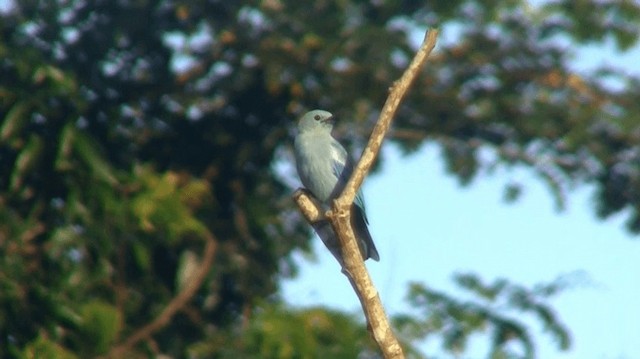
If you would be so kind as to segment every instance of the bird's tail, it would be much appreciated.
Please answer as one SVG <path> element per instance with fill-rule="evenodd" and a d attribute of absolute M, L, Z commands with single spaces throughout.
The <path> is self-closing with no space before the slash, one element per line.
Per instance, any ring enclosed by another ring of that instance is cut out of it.
<path fill-rule="evenodd" d="M 352 206 L 351 220 L 354 231 L 364 260 L 370 258 L 376 261 L 380 260 L 379 254 L 376 248 L 367 226 L 362 208 L 356 205 Z"/>

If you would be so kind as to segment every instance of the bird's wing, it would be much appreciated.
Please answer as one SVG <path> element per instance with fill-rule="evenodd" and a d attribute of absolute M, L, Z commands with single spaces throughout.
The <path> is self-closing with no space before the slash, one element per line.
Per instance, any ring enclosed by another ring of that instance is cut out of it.
<path fill-rule="evenodd" d="M 334 140 L 331 143 L 331 155 L 333 172 L 338 179 L 338 186 L 336 186 L 337 193 L 335 193 L 336 196 L 341 193 L 353 170 L 353 164 L 346 151 L 341 144 Z M 362 209 L 361 213 L 364 220 L 368 225 L 368 220 L 366 214 L 364 201 L 364 197 L 361 190 L 358 191 L 354 200 L 354 204 Z"/>

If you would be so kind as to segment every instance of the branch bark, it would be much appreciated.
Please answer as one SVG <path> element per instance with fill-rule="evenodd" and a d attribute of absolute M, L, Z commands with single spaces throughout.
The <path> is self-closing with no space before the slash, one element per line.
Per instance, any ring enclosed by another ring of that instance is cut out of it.
<path fill-rule="evenodd" d="M 205 245 L 203 258 L 198 270 L 194 273 L 181 292 L 174 297 L 154 320 L 137 330 L 122 343 L 112 348 L 105 357 L 108 358 L 123 358 L 127 352 L 131 350 L 138 342 L 148 339 L 156 332 L 166 326 L 176 313 L 180 310 L 185 307 L 201 286 L 205 279 L 211 268 L 217 247 L 217 242 L 213 234 L 208 232 L 205 237 Z"/>
<path fill-rule="evenodd" d="M 410 64 L 401 77 L 393 86 L 361 157 L 343 191 L 339 197 L 335 199 L 330 210 L 326 214 L 332 225 L 340 241 L 344 261 L 343 270 L 359 298 L 371 333 L 383 354 L 384 358 L 404 358 L 404 353 L 390 326 L 379 296 L 366 269 L 351 225 L 350 210 L 356 194 L 379 152 L 384 138 L 401 101 L 412 84 L 435 46 L 438 33 L 438 29 L 432 29 L 427 33 L 421 46 Z M 323 218 L 321 208 L 310 195 L 303 191 L 297 191 L 294 197 L 306 219 L 311 223 Z"/>
<path fill-rule="evenodd" d="M 378 154 L 384 138 L 389 128 L 400 103 L 422 68 L 426 62 L 429 55 L 435 46 L 438 34 L 438 29 L 431 29 L 426 35 L 420 48 L 414 57 L 412 61 L 399 80 L 395 82 L 383 107 L 379 118 L 373 130 L 367 145 L 364 149 L 361 157 L 342 193 L 336 200 L 343 208 L 349 208 L 353 201 L 358 190 L 362 184 L 365 177 L 368 173 Z"/>

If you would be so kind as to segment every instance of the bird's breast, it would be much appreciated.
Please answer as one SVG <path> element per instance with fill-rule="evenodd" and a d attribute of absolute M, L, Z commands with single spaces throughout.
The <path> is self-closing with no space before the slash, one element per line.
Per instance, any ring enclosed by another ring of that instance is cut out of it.
<path fill-rule="evenodd" d="M 329 141 L 323 141 L 320 139 L 312 139 L 300 137 L 296 139 L 296 164 L 299 175 L 305 187 L 313 193 L 315 197 L 324 202 L 328 202 L 339 179 L 334 175 L 331 153 L 331 145 Z"/>

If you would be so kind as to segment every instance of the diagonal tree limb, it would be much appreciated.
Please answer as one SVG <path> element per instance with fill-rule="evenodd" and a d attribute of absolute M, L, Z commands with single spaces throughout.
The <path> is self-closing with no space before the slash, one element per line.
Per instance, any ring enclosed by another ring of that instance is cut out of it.
<path fill-rule="evenodd" d="M 123 358 L 127 352 L 131 350 L 136 344 L 143 340 L 149 339 L 154 333 L 166 326 L 176 313 L 186 306 L 201 286 L 210 270 L 212 266 L 217 247 L 217 242 L 212 233 L 208 232 L 205 235 L 205 245 L 203 259 L 197 270 L 187 282 L 182 290 L 173 298 L 156 318 L 136 331 L 123 342 L 113 347 L 104 358 Z"/>
<path fill-rule="evenodd" d="M 351 207 L 357 192 L 378 154 L 387 131 L 402 99 L 422 68 L 431 52 L 435 46 L 438 33 L 437 28 L 428 32 L 420 48 L 412 61 L 401 77 L 393 86 L 362 155 L 341 195 L 334 202 L 331 211 L 328 215 L 341 243 L 343 252 L 344 266 L 343 270 L 349 279 L 359 298 L 369 325 L 370 332 L 377 343 L 385 358 L 404 358 L 404 353 L 390 326 L 379 296 L 374 286 L 362 259 L 351 224 Z"/>
<path fill-rule="evenodd" d="M 326 213 L 340 241 L 344 260 L 343 271 L 348 278 L 360 301 L 367 320 L 369 329 L 385 358 L 404 358 L 404 353 L 390 326 L 377 292 L 367 271 L 360 253 L 351 224 L 351 207 L 357 192 L 378 154 L 387 131 L 402 99 L 422 68 L 435 45 L 438 34 L 438 29 L 432 29 L 427 34 L 420 48 L 409 66 L 398 81 L 392 87 L 389 95 L 367 145 L 346 186 L 341 195 L 333 202 L 331 210 Z M 321 208 L 312 196 L 303 190 L 298 190 L 294 195 L 295 200 L 306 219 L 311 223 L 324 219 Z"/>
<path fill-rule="evenodd" d="M 438 29 L 431 29 L 426 35 L 420 48 L 407 68 L 399 80 L 396 81 L 390 90 L 390 93 L 383 107 L 379 118 L 373 130 L 369 140 L 353 172 L 342 193 L 336 200 L 340 206 L 348 209 L 353 202 L 356 194 L 374 162 L 378 154 L 384 138 L 389 128 L 400 103 L 422 68 L 426 62 L 428 57 L 435 46 L 438 33 Z"/>
<path fill-rule="evenodd" d="M 322 205 L 320 203 L 309 191 L 305 189 L 300 188 L 293 193 L 293 198 L 296 203 L 301 211 L 307 222 L 312 224 L 320 221 L 325 219 L 324 213 L 322 209 Z"/>

